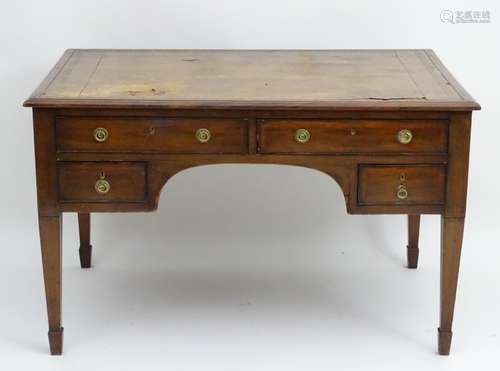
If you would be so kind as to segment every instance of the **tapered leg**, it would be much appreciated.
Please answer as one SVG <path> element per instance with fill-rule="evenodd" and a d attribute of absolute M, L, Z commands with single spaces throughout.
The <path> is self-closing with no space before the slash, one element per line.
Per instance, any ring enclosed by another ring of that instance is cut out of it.
<path fill-rule="evenodd" d="M 86 213 L 78 213 L 79 232 L 80 244 L 79 252 L 81 268 L 90 268 L 91 266 L 92 247 L 90 243 L 90 214 Z"/>
<path fill-rule="evenodd" d="M 408 215 L 408 234 L 407 257 L 407 261 L 408 267 L 413 269 L 417 268 L 419 255 L 419 235 L 420 219 L 420 215 Z"/>
<path fill-rule="evenodd" d="M 47 306 L 48 314 L 49 330 L 48 334 L 51 354 L 56 355 L 62 354 L 63 337 L 63 329 L 61 325 L 61 286 L 62 282 L 61 267 L 61 246 L 62 216 L 47 216 L 39 217 L 39 225 L 41 246 L 43 269 Z"/>
<path fill-rule="evenodd" d="M 458 113 L 450 113 L 448 159 L 446 179 L 446 189 L 444 211 L 441 221 L 441 280 L 440 317 L 440 326 L 438 330 L 438 352 L 442 355 L 449 355 L 452 337 L 452 325 L 456 294 L 463 234 L 464 220 L 466 209 L 469 152 L 471 121 L 471 112 Z"/>
<path fill-rule="evenodd" d="M 442 355 L 449 355 L 452 337 L 452 325 L 454 310 L 458 277 L 463 234 L 464 218 L 456 218 L 443 216 L 441 223 L 441 271 L 440 326 L 438 330 L 438 352 Z"/>

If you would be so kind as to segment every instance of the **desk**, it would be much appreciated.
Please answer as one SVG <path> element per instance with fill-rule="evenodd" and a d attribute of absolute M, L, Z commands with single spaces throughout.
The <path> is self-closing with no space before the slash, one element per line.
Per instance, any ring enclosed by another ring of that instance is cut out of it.
<path fill-rule="evenodd" d="M 466 203 L 471 112 L 481 108 L 455 80 L 431 50 L 324 50 L 320 51 L 152 50 L 68 50 L 24 105 L 33 109 L 39 225 L 48 315 L 50 354 L 62 354 L 61 297 L 61 248 L 62 212 L 78 212 L 80 240 L 79 254 L 82 268 L 91 267 L 90 214 L 94 212 L 129 212 L 152 211 L 157 208 L 161 190 L 170 178 L 186 168 L 210 164 L 240 163 L 293 165 L 316 169 L 329 175 L 339 186 L 344 195 L 347 212 L 351 214 L 408 214 L 408 268 L 417 268 L 420 214 L 441 214 L 441 304 L 438 349 L 440 354 L 449 354 Z"/>

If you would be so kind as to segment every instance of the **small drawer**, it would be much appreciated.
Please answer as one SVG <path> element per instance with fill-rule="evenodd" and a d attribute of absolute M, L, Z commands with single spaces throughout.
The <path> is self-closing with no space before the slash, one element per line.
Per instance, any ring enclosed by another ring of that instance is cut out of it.
<path fill-rule="evenodd" d="M 259 153 L 320 154 L 345 153 L 447 153 L 447 146 L 448 121 L 444 120 L 348 120 L 344 119 L 336 120 L 276 119 L 259 120 L 258 133 Z"/>
<path fill-rule="evenodd" d="M 62 202 L 145 202 L 147 191 L 146 182 L 146 163 L 140 163 L 88 162 L 81 163 L 60 163 L 58 166 L 58 175 L 59 197 Z"/>
<path fill-rule="evenodd" d="M 227 153 L 244 153 L 248 151 L 247 128 L 245 120 L 230 118 L 178 118 L 98 117 L 57 117 L 56 124 L 57 150 L 61 152 L 130 152 L 204 154 Z"/>
<path fill-rule="evenodd" d="M 398 204 L 409 205 L 413 204 L 418 205 L 438 205 L 444 203 L 445 185 L 446 167 L 441 165 L 401 165 L 397 166 L 389 165 L 360 165 L 359 169 L 358 184 L 358 204 L 363 205 L 393 205 Z"/>

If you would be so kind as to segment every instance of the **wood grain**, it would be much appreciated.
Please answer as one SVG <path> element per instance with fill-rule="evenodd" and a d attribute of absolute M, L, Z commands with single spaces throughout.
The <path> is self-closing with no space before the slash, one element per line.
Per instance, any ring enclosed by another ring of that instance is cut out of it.
<path fill-rule="evenodd" d="M 149 117 L 137 118 L 111 117 L 58 117 L 56 123 L 57 149 L 63 152 L 71 151 L 110 152 L 139 152 L 174 153 L 246 153 L 248 149 L 247 130 L 246 121 L 242 119 L 222 118 L 153 118 Z M 104 128 L 109 132 L 109 138 L 104 142 L 97 142 L 92 135 L 95 128 Z M 201 128 L 210 130 L 211 136 L 209 142 L 201 143 L 196 138 L 196 131 Z"/>
<path fill-rule="evenodd" d="M 460 114 L 452 114 L 450 120 L 448 170 L 446 192 L 446 207 L 441 219 L 441 284 L 440 307 L 440 325 L 438 329 L 438 350 L 440 355 L 448 355 L 450 352 L 452 336 L 452 325 L 454 314 L 456 295 L 465 218 L 467 190 L 471 121 L 471 113 L 462 113 Z"/>
<path fill-rule="evenodd" d="M 362 165 L 359 169 L 358 202 L 362 205 L 412 204 L 416 205 L 433 204 L 444 204 L 445 179 L 446 169 L 444 166 L 429 165 L 403 165 L 399 166 L 385 165 Z M 396 195 L 399 185 L 403 185 L 408 191 L 408 197 L 402 201 Z"/>
<path fill-rule="evenodd" d="M 78 213 L 79 236 L 80 240 L 79 255 L 81 268 L 91 268 L 92 245 L 90 244 L 91 222 L 89 213 Z"/>
<path fill-rule="evenodd" d="M 420 215 L 408 215 L 407 221 L 408 227 L 408 234 L 407 257 L 407 262 L 408 268 L 412 269 L 416 269 L 418 265 L 419 253 L 419 241 L 420 219 Z"/>
<path fill-rule="evenodd" d="M 42 257 L 46 299 L 47 305 L 49 328 L 49 334 L 50 350 L 52 355 L 58 355 L 62 354 L 62 334 L 63 330 L 61 325 L 62 321 L 61 311 L 62 271 L 62 218 L 59 214 L 58 216 L 39 216 L 39 227 Z"/>
<path fill-rule="evenodd" d="M 460 262 L 464 223 L 464 218 L 457 218 L 442 216 L 441 221 L 441 270 L 440 281 L 441 285 L 440 308 L 440 325 L 438 329 L 438 352 L 442 355 L 449 355 L 450 351 L 452 336 L 452 326 L 455 304 Z"/>
<path fill-rule="evenodd" d="M 46 216 L 56 216 L 60 214 L 57 206 L 58 200 L 57 190 L 56 147 L 56 139 L 53 133 L 55 132 L 54 111 L 45 109 L 33 109 L 33 116 L 34 141 L 35 153 L 36 180 L 37 190 L 38 215 Z"/>
<path fill-rule="evenodd" d="M 59 197 L 61 202 L 145 202 L 147 190 L 146 179 L 146 169 L 144 163 L 114 163 L 110 162 L 90 163 L 85 163 L 60 163 L 58 167 L 59 181 Z M 96 181 L 102 178 L 109 182 L 110 186 L 110 191 L 106 194 L 100 194 L 96 192 L 95 187 Z"/>
<path fill-rule="evenodd" d="M 258 131 L 259 153 L 291 153 L 314 154 L 343 153 L 446 153 L 447 147 L 448 123 L 444 120 L 333 120 L 281 119 L 259 120 Z M 400 143 L 397 138 L 398 132 L 404 129 L 412 130 L 413 140 L 407 144 Z M 300 143 L 295 140 L 295 132 L 300 129 L 305 129 L 310 132 L 311 138 L 307 143 Z"/>
<path fill-rule="evenodd" d="M 468 182 L 468 175 L 470 140 L 471 126 L 471 113 L 466 113 L 454 114 L 450 117 L 449 142 L 450 141 L 448 173 L 448 179 L 446 193 L 447 201 L 445 215 L 451 217 L 465 217 Z"/>

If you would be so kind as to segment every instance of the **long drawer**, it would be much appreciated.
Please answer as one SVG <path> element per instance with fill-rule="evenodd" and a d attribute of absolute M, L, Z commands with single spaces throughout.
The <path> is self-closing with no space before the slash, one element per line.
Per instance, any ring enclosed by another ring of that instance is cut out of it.
<path fill-rule="evenodd" d="M 63 152 L 132 152 L 214 154 L 219 153 L 245 153 L 248 149 L 246 122 L 242 119 L 224 118 L 178 118 L 98 117 L 57 117 L 56 122 L 57 150 Z"/>
<path fill-rule="evenodd" d="M 267 119 L 258 121 L 258 149 L 260 153 L 319 154 L 348 153 L 446 153 L 447 147 L 448 122 L 444 120 L 354 120 L 343 119 L 336 120 L 310 119 Z"/>

